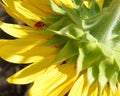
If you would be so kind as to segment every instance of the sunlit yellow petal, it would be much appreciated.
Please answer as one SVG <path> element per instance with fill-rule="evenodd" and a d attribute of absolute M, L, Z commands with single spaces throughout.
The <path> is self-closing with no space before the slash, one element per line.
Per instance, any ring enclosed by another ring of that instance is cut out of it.
<path fill-rule="evenodd" d="M 73 83 L 74 79 L 72 79 L 76 76 L 76 72 L 74 64 L 69 65 L 65 64 L 61 65 L 57 67 L 52 70 L 47 72 L 47 71 L 46 69 L 46 73 L 42 75 L 38 76 L 40 77 L 35 80 L 33 85 L 29 92 L 29 96 L 33 96 L 33 93 L 36 96 L 41 96 L 39 95 L 46 96 L 63 96 L 66 92 L 65 90 L 64 92 L 64 88 L 65 88 L 71 84 L 72 81 Z M 63 95 L 60 95 L 60 93 L 63 94 Z M 63 91 L 63 93 L 60 92 Z"/>
<path fill-rule="evenodd" d="M 35 32 L 31 32 L 33 29 L 29 27 L 25 26 L 23 26 L 15 24 L 9 24 L 2 22 L 0 22 L 0 28 L 5 32 L 8 34 L 17 38 L 21 38 L 29 35 L 35 34 Z"/>
<path fill-rule="evenodd" d="M 100 7 L 101 9 L 104 3 L 104 0 L 96 0 L 97 3 Z"/>
<path fill-rule="evenodd" d="M 109 96 L 108 93 L 109 95 L 108 90 L 108 86 L 106 85 L 103 91 L 102 95 L 105 96 Z M 110 89 L 109 88 L 109 90 L 110 90 Z"/>
<path fill-rule="evenodd" d="M 6 7 L 8 7 L 10 12 L 14 11 L 13 12 L 15 13 L 13 13 L 16 17 L 24 22 L 30 26 L 34 27 L 35 23 L 43 20 L 41 18 L 47 15 L 45 15 L 45 14 L 36 8 L 28 4 L 23 2 L 24 1 L 18 0 L 11 0 L 13 1 L 9 0 L 3 0 L 4 3 Z"/>
<path fill-rule="evenodd" d="M 38 77 L 42 75 L 43 77 L 45 71 L 46 73 L 46 70 L 51 70 L 57 65 L 54 65 L 50 67 L 48 69 L 48 65 L 49 67 L 50 65 L 54 59 L 55 57 L 55 55 L 51 55 L 45 58 L 41 61 L 39 61 L 36 63 L 34 63 L 26 67 L 20 71 L 13 75 L 8 78 L 7 80 L 9 83 L 20 84 L 24 84 L 32 82 Z"/>
<path fill-rule="evenodd" d="M 22 21 L 22 20 L 19 15 L 16 14 L 15 12 L 11 10 L 10 8 L 4 5 L 3 3 L 0 2 L 0 4 L 2 6 L 8 14 L 17 20 Z M 30 22 L 31 24 L 33 23 L 32 21 Z M 32 23 L 31 22 L 32 22 Z"/>
<path fill-rule="evenodd" d="M 33 5 L 34 6 L 38 9 L 45 14 L 46 14 L 47 17 L 51 15 L 55 15 L 56 13 L 53 12 L 50 5 L 50 0 L 44 0 L 44 3 L 43 0 L 23 0 L 23 1 L 28 3 L 29 4 Z M 48 14 L 49 14 L 49 15 L 48 16 Z"/>
<path fill-rule="evenodd" d="M 114 95 L 119 96 L 120 94 L 120 83 L 117 83 L 117 87 L 116 94 Z"/>
<path fill-rule="evenodd" d="M 88 9 L 90 9 L 92 4 L 93 3 L 89 1 L 85 1 L 83 2 Z"/>
<path fill-rule="evenodd" d="M 62 4 L 70 8 L 74 8 L 74 5 L 73 0 L 53 0 L 57 5 L 61 6 Z"/>
<path fill-rule="evenodd" d="M 94 82 L 89 88 L 88 94 L 90 95 L 88 96 L 98 96 L 98 88 L 99 90 L 98 86 L 98 82 Z"/>
<path fill-rule="evenodd" d="M 86 74 L 82 74 L 75 83 L 72 88 L 69 94 L 69 96 L 87 96 L 88 91 L 89 87 L 87 80 Z"/>
<path fill-rule="evenodd" d="M 10 62 L 19 63 L 29 63 L 37 61 L 37 60 L 49 55 L 50 54 L 54 53 L 56 49 L 57 48 L 50 46 L 52 47 L 48 46 L 42 46 L 41 44 L 46 41 L 45 38 L 40 38 L 38 37 L 42 37 L 38 35 L 34 37 L 32 34 L 33 37 L 29 37 L 29 36 L 25 38 L 14 40 L 4 40 L 2 41 L 1 39 L 0 43 L 0 47 L 1 45 L 0 50 L 1 50 L 0 53 L 1 57 L 6 60 Z"/>
<path fill-rule="evenodd" d="M 83 1 L 86 7 L 90 9 L 92 5 L 93 1 L 89 1 L 85 0 L 87 1 Z M 103 7 L 104 1 L 105 0 L 95 0 L 101 9 Z"/>

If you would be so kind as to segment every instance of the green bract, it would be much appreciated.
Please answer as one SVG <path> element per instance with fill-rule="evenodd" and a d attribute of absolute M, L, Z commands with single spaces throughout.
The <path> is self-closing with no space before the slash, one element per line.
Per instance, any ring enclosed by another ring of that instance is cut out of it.
<path fill-rule="evenodd" d="M 116 83 L 120 80 L 120 28 L 120 0 L 112 0 L 114 1 L 109 0 L 105 0 L 105 4 L 101 10 L 95 1 L 89 10 L 86 6 L 81 3 L 83 2 L 78 2 L 78 0 L 75 0 L 75 8 L 71 9 L 71 8 L 66 7 L 63 5 L 59 7 L 57 6 L 52 2 L 52 7 L 54 11 L 59 13 L 60 14 L 59 18 L 54 19 L 54 18 L 48 20 L 48 21 L 53 23 L 42 33 L 50 33 L 52 36 L 53 34 L 58 38 L 54 38 L 45 44 L 56 44 L 60 45 L 60 50 L 54 62 L 53 63 L 66 61 L 66 60 L 70 59 L 71 62 L 73 62 L 77 63 L 77 72 L 78 74 L 83 71 L 87 70 L 88 82 L 91 84 L 97 80 L 99 81 L 100 89 L 102 93 L 102 90 L 105 86 L 108 81 L 109 83 L 111 88 L 114 93 Z M 58 42 L 56 41 L 61 41 L 62 42 Z"/>

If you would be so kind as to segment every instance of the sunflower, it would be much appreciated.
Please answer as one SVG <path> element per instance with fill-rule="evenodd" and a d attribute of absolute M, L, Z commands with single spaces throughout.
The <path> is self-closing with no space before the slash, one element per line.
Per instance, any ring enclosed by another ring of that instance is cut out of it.
<path fill-rule="evenodd" d="M 120 59 L 119 61 L 120 53 L 119 49 L 120 45 L 119 34 L 120 29 L 119 25 L 120 23 L 119 19 L 120 15 L 120 0 L 58 0 L 44 0 L 44 2 L 41 0 L 2 0 L 1 4 L 4 8 L 8 14 L 15 18 L 15 19 L 20 20 L 25 23 L 25 25 L 11 24 L 0 22 L 0 28 L 5 32 L 10 35 L 15 37 L 16 39 L 9 40 L 5 39 L 0 39 L 0 55 L 4 60 L 18 64 L 29 64 L 28 66 L 22 69 L 8 78 L 7 81 L 14 84 L 27 84 L 32 83 L 32 85 L 28 92 L 28 96 L 66 96 L 64 95 L 73 96 L 120 96 Z"/>

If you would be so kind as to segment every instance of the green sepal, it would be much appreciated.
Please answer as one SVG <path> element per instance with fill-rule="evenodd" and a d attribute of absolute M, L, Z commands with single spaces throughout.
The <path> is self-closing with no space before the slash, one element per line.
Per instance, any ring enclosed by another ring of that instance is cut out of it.
<path fill-rule="evenodd" d="M 47 23 L 47 27 L 57 22 L 62 18 L 64 17 L 61 15 L 60 16 L 56 16 L 55 18 L 55 16 L 50 18 L 43 18 L 46 23 Z"/>
<path fill-rule="evenodd" d="M 105 68 L 104 66 L 105 70 L 104 70 L 106 74 L 106 76 L 107 78 L 113 93 L 115 92 L 117 80 L 118 78 L 118 72 L 119 68 L 114 60 L 109 59 L 111 58 L 106 58 L 108 59 L 104 60 L 104 64 Z"/>
<path fill-rule="evenodd" d="M 77 68 L 78 66 L 77 70 L 78 72 L 82 71 L 86 69 L 90 66 L 92 66 L 92 64 L 98 60 L 100 57 L 101 59 L 102 54 L 99 48 L 96 44 L 97 43 L 92 42 L 94 43 L 90 43 L 84 44 L 84 43 L 80 45 L 79 50 L 79 54 L 77 62 Z"/>
<path fill-rule="evenodd" d="M 51 45 L 59 45 L 57 46 L 65 44 L 67 42 L 68 38 L 58 35 L 54 35 L 51 39 L 44 43 L 43 45 L 48 45 L 46 46 Z"/>
<path fill-rule="evenodd" d="M 99 84 L 100 94 L 102 94 L 102 92 L 104 88 L 108 81 L 108 80 L 106 76 L 106 71 L 105 73 L 106 69 L 106 60 L 104 60 L 100 62 L 99 67 L 99 73 L 98 80 Z M 103 95 L 99 95 L 101 96 Z"/>
<path fill-rule="evenodd" d="M 115 56 L 115 60 L 117 64 L 119 67 L 120 70 L 120 55 L 119 51 L 114 53 L 116 54 L 113 56 Z"/>
<path fill-rule="evenodd" d="M 65 17 L 62 17 L 54 23 L 47 27 L 47 30 L 54 30 L 58 31 L 62 29 L 64 27 L 71 23 L 71 21 L 68 17 L 64 16 Z M 66 21 L 66 22 L 65 23 L 65 21 Z"/>
<path fill-rule="evenodd" d="M 86 4 L 81 4 L 78 10 L 77 8 L 77 11 L 80 11 L 80 17 L 81 19 L 85 19 L 89 17 L 89 9 L 84 5 Z"/>
<path fill-rule="evenodd" d="M 82 29 L 73 24 L 69 24 L 71 25 L 68 25 L 64 27 L 60 30 L 58 31 L 49 29 L 50 31 L 54 33 L 59 35 L 68 37 L 69 38 L 77 40 L 81 38 L 82 37 L 84 33 Z"/>
<path fill-rule="evenodd" d="M 97 61 L 92 64 L 87 70 L 87 74 L 88 82 L 90 85 L 95 82 L 98 78 L 99 74 L 99 65 L 101 61 L 104 57 L 102 55 L 101 58 L 100 56 L 98 60 L 97 58 Z"/>
<path fill-rule="evenodd" d="M 83 28 L 87 31 L 88 31 L 100 42 L 104 43 L 104 44 L 112 42 L 113 35 L 113 31 L 116 26 L 117 25 L 119 21 L 119 17 L 120 13 L 119 11 L 120 9 L 119 5 L 120 1 L 118 0 L 113 0 L 109 7 L 102 10 L 101 12 L 94 16 L 92 16 L 84 21 L 83 26 Z"/>
<path fill-rule="evenodd" d="M 74 3 L 75 9 L 78 9 L 80 6 L 82 2 L 79 0 L 74 0 Z"/>
<path fill-rule="evenodd" d="M 56 31 L 60 31 L 63 28 L 71 23 L 71 20 L 68 17 L 65 16 L 63 17 L 62 15 L 59 19 L 58 18 L 57 19 L 56 18 L 54 19 L 54 18 L 52 18 L 51 19 L 49 18 L 49 19 L 47 19 L 48 21 L 51 22 L 51 23 L 54 22 L 54 23 L 48 26 L 44 29 L 39 30 L 39 32 L 46 35 L 55 35 L 56 33 L 55 33 Z M 55 22 L 54 22 L 55 19 Z M 53 19 L 53 20 L 52 19 Z M 52 21 L 51 21 L 52 20 Z M 66 22 L 65 22 L 66 21 Z"/>
<path fill-rule="evenodd" d="M 103 8 L 104 7 L 108 7 L 111 3 L 113 0 L 104 0 Z"/>
<path fill-rule="evenodd" d="M 67 64 L 75 64 L 77 60 L 77 57 L 79 56 L 76 55 L 72 57 L 68 60 Z"/>
<path fill-rule="evenodd" d="M 51 7 L 54 12 L 61 14 L 65 14 L 66 12 L 61 8 L 54 3 L 53 0 L 50 0 Z"/>
<path fill-rule="evenodd" d="M 63 5 L 62 4 L 61 8 L 66 11 L 67 14 L 69 18 L 71 18 L 72 21 L 76 24 L 80 26 L 81 26 L 81 22 L 82 24 L 80 16 L 80 11 L 79 13 L 76 9 L 72 9 L 67 7 Z"/>
<path fill-rule="evenodd" d="M 110 57 L 108 58 L 114 59 L 114 49 L 113 51 L 111 47 L 110 49 L 110 46 L 106 44 L 107 45 L 100 43 L 98 44 L 100 45 L 98 45 L 100 49 L 105 57 Z"/>
<path fill-rule="evenodd" d="M 117 78 L 118 80 L 118 72 L 114 72 L 112 75 L 112 76 L 109 80 L 110 88 L 111 88 L 113 93 L 115 94 L 116 90 L 116 85 L 118 81 Z"/>
<path fill-rule="evenodd" d="M 108 79 L 109 80 L 110 80 L 114 73 L 117 72 L 118 72 L 119 68 L 114 60 L 112 60 L 109 58 L 110 59 L 106 59 L 105 62 L 104 60 L 106 68 L 105 73 L 106 71 L 106 76 Z M 111 69 L 112 69 L 112 70 L 111 71 Z"/>
<path fill-rule="evenodd" d="M 84 58 L 84 54 L 82 48 L 77 49 L 79 50 L 79 54 L 77 60 L 77 74 L 79 74 L 82 70 L 82 66 Z"/>
<path fill-rule="evenodd" d="M 118 81 L 120 84 L 120 69 L 118 72 Z"/>
<path fill-rule="evenodd" d="M 97 4 L 95 0 L 92 2 L 92 5 L 90 9 L 89 10 L 89 16 L 93 16 L 100 12 L 100 8 L 98 4 Z"/>
<path fill-rule="evenodd" d="M 65 60 L 77 55 L 78 55 L 78 51 L 77 46 L 75 42 L 71 40 L 69 40 L 62 49 L 61 49 L 53 62 L 54 63 L 62 62 L 65 61 Z"/>

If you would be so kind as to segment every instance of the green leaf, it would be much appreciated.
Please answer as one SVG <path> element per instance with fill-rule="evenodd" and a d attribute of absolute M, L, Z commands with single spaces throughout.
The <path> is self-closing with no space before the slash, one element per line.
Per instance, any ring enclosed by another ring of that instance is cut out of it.
<path fill-rule="evenodd" d="M 56 63 L 61 62 L 71 57 L 78 55 L 78 49 L 76 44 L 74 44 L 76 43 L 71 40 L 69 40 L 62 49 L 61 49 L 56 57 L 56 58 L 53 63 Z"/>

